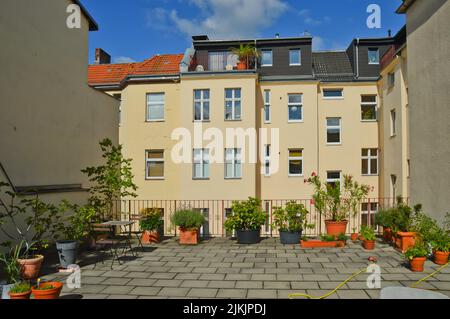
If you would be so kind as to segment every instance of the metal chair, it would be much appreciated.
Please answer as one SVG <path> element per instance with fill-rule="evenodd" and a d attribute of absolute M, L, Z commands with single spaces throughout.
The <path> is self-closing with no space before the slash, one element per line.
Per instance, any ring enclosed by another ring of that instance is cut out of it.
<path fill-rule="evenodd" d="M 138 224 L 138 230 L 132 230 L 131 229 L 130 234 L 135 235 L 138 241 L 138 246 L 141 247 L 142 251 L 146 251 L 144 247 L 141 239 L 144 232 L 140 227 Z M 142 217 L 140 214 L 131 214 L 129 218 L 130 221 L 134 221 L 139 223 Z"/>

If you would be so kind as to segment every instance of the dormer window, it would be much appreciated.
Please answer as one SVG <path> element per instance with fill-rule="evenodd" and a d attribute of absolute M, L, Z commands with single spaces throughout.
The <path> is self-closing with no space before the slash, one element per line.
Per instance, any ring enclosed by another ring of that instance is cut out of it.
<path fill-rule="evenodd" d="M 289 52 L 289 56 L 290 66 L 300 66 L 301 64 L 301 50 L 299 49 L 291 49 Z"/>
<path fill-rule="evenodd" d="M 273 66 L 273 54 L 272 50 L 261 50 L 261 66 L 265 67 L 269 67 Z"/>
<path fill-rule="evenodd" d="M 369 64 L 376 65 L 378 65 L 380 62 L 379 49 L 377 48 L 369 48 L 368 51 L 368 58 Z"/>

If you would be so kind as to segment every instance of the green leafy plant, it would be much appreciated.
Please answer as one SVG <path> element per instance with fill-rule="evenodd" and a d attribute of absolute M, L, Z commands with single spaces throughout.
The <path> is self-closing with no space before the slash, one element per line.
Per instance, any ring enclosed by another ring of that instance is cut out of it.
<path fill-rule="evenodd" d="M 7 276 L 7 283 L 9 284 L 13 284 L 18 282 L 21 276 L 21 267 L 18 262 L 18 260 L 20 257 L 20 249 L 23 245 L 17 245 L 13 248 L 11 248 L 9 255 L 3 254 L 0 255 L 0 260 L 4 265 L 4 270 Z"/>
<path fill-rule="evenodd" d="M 450 251 L 450 237 L 448 233 L 442 229 L 439 229 L 434 235 L 432 240 L 431 241 L 431 245 L 433 249 L 433 251 L 437 251 L 446 253 Z"/>
<path fill-rule="evenodd" d="M 307 228 L 312 228 L 315 226 L 307 223 L 307 219 L 308 211 L 303 204 L 298 203 L 294 201 L 289 201 L 291 202 L 286 203 L 285 208 L 279 207 L 275 208 L 273 214 L 274 221 L 272 224 L 272 228 L 277 229 L 280 231 L 288 231 L 292 232 L 301 231 Z"/>
<path fill-rule="evenodd" d="M 142 210 L 141 211 L 141 219 L 139 223 L 140 225 L 141 230 L 152 231 L 157 231 L 163 225 L 163 221 L 161 218 L 161 210 L 157 208 L 146 208 Z"/>
<path fill-rule="evenodd" d="M 23 281 L 25 282 L 20 282 L 15 284 L 10 290 L 10 293 L 14 294 L 18 294 L 30 292 L 31 290 L 31 286 L 29 282 L 27 282 Z"/>
<path fill-rule="evenodd" d="M 81 240 L 85 238 L 89 235 L 92 223 L 99 222 L 98 218 L 96 218 L 96 211 L 94 207 L 88 205 L 84 206 L 72 205 L 73 214 L 68 217 L 68 225 L 64 228 L 65 238 L 67 240 L 73 240 L 77 241 Z"/>
<path fill-rule="evenodd" d="M 254 62 L 254 59 L 258 58 L 260 55 L 259 51 L 253 46 L 250 44 L 242 44 L 238 47 L 235 47 L 230 49 L 233 55 L 234 53 L 238 58 L 240 62 L 245 62 L 249 67 L 250 63 Z"/>
<path fill-rule="evenodd" d="M 239 230 L 258 230 L 266 223 L 267 215 L 261 208 L 261 202 L 259 199 L 250 197 L 247 201 L 234 201 L 231 208 L 233 213 L 225 222 L 225 227 L 228 231 Z"/>
<path fill-rule="evenodd" d="M 322 234 L 320 235 L 321 241 L 328 242 L 335 241 L 336 239 L 334 235 Z"/>
<path fill-rule="evenodd" d="M 439 233 L 441 230 L 436 220 L 435 220 L 422 212 L 422 206 L 417 204 L 414 208 L 414 213 L 410 224 L 410 230 L 417 233 L 417 234 L 424 243 L 427 244 L 431 243 Z"/>
<path fill-rule="evenodd" d="M 346 242 L 348 239 L 348 237 L 344 234 L 342 233 L 337 236 L 337 240 Z"/>
<path fill-rule="evenodd" d="M 413 260 L 414 258 L 423 257 L 427 257 L 428 253 L 428 250 L 422 241 L 418 241 L 414 246 L 409 248 L 405 253 L 405 258 L 409 260 Z"/>
<path fill-rule="evenodd" d="M 391 209 L 380 209 L 375 215 L 375 224 L 379 226 L 381 226 L 385 228 L 392 228 L 393 220 L 392 212 Z"/>
<path fill-rule="evenodd" d="M 354 180 L 352 176 L 348 175 L 344 175 L 342 188 L 339 182 L 334 185 L 323 183 L 318 175 L 313 172 L 310 178 L 304 180 L 305 182 L 314 187 L 314 191 L 313 198 L 315 207 L 320 214 L 324 215 L 326 219 L 336 222 L 343 221 L 347 219 L 351 213 L 355 216 L 359 211 L 360 204 L 367 196 L 372 188 L 368 185 L 360 184 Z"/>
<path fill-rule="evenodd" d="M 112 219 L 114 201 L 120 198 L 133 197 L 137 196 L 134 192 L 138 189 L 133 181 L 133 177 L 131 166 L 131 159 L 124 158 L 122 151 L 122 145 L 117 146 L 113 145 L 112 141 L 108 139 L 104 139 L 99 143 L 103 154 L 102 156 L 105 160 L 105 164 L 94 167 L 88 167 L 81 171 L 87 175 L 94 186 L 90 188 L 90 192 L 89 205 L 94 208 L 101 218 L 106 219 Z"/>
<path fill-rule="evenodd" d="M 180 229 L 184 231 L 197 230 L 201 227 L 205 220 L 203 215 L 199 212 L 192 210 L 187 209 L 183 209 L 175 212 L 171 219 L 173 224 L 179 227 L 180 227 Z"/>
<path fill-rule="evenodd" d="M 372 241 L 376 239 L 375 230 L 371 227 L 364 225 L 361 228 L 361 236 L 362 236 L 364 240 L 368 241 Z"/>

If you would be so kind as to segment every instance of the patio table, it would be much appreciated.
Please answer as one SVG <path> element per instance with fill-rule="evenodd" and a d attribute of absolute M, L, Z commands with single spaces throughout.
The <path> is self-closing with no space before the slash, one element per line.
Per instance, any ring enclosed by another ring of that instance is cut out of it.
<path fill-rule="evenodd" d="M 113 220 L 102 223 L 102 225 L 107 226 L 119 228 L 121 229 L 120 234 L 127 234 L 126 236 L 120 235 L 123 236 L 127 244 L 130 248 L 132 255 L 135 256 L 132 248 L 131 241 L 131 227 L 134 223 L 134 221 L 122 221 Z M 128 231 L 125 229 L 128 228 Z M 123 254 L 125 251 L 124 249 Z"/>

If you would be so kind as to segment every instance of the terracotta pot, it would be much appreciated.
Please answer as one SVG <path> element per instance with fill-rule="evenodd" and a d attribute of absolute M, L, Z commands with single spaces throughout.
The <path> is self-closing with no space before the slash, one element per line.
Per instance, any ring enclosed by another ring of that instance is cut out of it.
<path fill-rule="evenodd" d="M 449 257 L 449 252 L 434 251 L 434 262 L 439 265 L 444 265 L 448 263 Z"/>
<path fill-rule="evenodd" d="M 369 250 L 374 250 L 375 246 L 375 241 L 371 240 L 373 241 L 368 240 L 364 240 L 363 243 L 363 245 L 364 249 Z"/>
<path fill-rule="evenodd" d="M 31 291 L 30 289 L 30 291 L 23 293 L 13 293 L 9 292 L 10 299 L 17 300 L 23 300 L 30 299 Z"/>
<path fill-rule="evenodd" d="M 198 244 L 198 230 L 184 230 L 180 229 L 180 244 L 187 245 L 194 245 Z"/>
<path fill-rule="evenodd" d="M 148 230 L 144 231 L 141 238 L 141 242 L 144 243 L 148 244 L 151 243 L 159 243 L 160 241 L 160 235 L 158 231 L 146 231 Z"/>
<path fill-rule="evenodd" d="M 415 239 L 416 233 L 414 232 L 398 232 L 397 234 L 396 241 L 396 245 L 399 250 L 403 253 L 405 253 L 410 247 L 414 247 L 415 243 Z"/>
<path fill-rule="evenodd" d="M 35 289 L 38 287 L 33 287 L 32 290 L 32 295 L 33 293 L 35 299 L 58 299 L 60 295 L 63 285 L 61 282 L 44 282 L 46 283 L 41 283 L 39 286 L 41 287 L 49 285 L 53 286 L 55 288 L 44 290 L 39 290 Z"/>
<path fill-rule="evenodd" d="M 300 244 L 301 248 L 329 248 L 344 247 L 346 242 L 342 241 L 328 241 L 312 240 L 304 241 L 302 240 Z"/>
<path fill-rule="evenodd" d="M 20 264 L 21 268 L 21 274 L 23 278 L 24 279 L 29 280 L 38 278 L 39 274 L 44 258 L 44 256 L 40 255 L 36 255 L 38 256 L 33 256 L 33 258 L 27 259 L 18 259 L 18 263 Z"/>
<path fill-rule="evenodd" d="M 393 236 L 391 228 L 387 227 L 384 227 L 383 230 L 383 240 L 387 243 L 388 243 L 392 242 L 393 238 Z"/>
<path fill-rule="evenodd" d="M 359 236 L 359 234 L 357 233 L 352 233 L 351 236 L 351 240 L 353 241 L 357 241 Z"/>
<path fill-rule="evenodd" d="M 237 64 L 237 70 L 247 70 L 247 63 L 244 61 L 239 61 Z"/>
<path fill-rule="evenodd" d="M 415 272 L 423 272 L 424 270 L 424 264 L 426 260 L 426 257 L 417 257 L 410 260 L 410 269 Z"/>
<path fill-rule="evenodd" d="M 328 236 L 329 235 L 333 235 L 337 236 L 341 234 L 345 234 L 346 232 L 348 221 L 344 220 L 344 221 L 335 222 L 335 221 L 328 220 L 324 222 L 326 223 L 325 224 Z"/>

